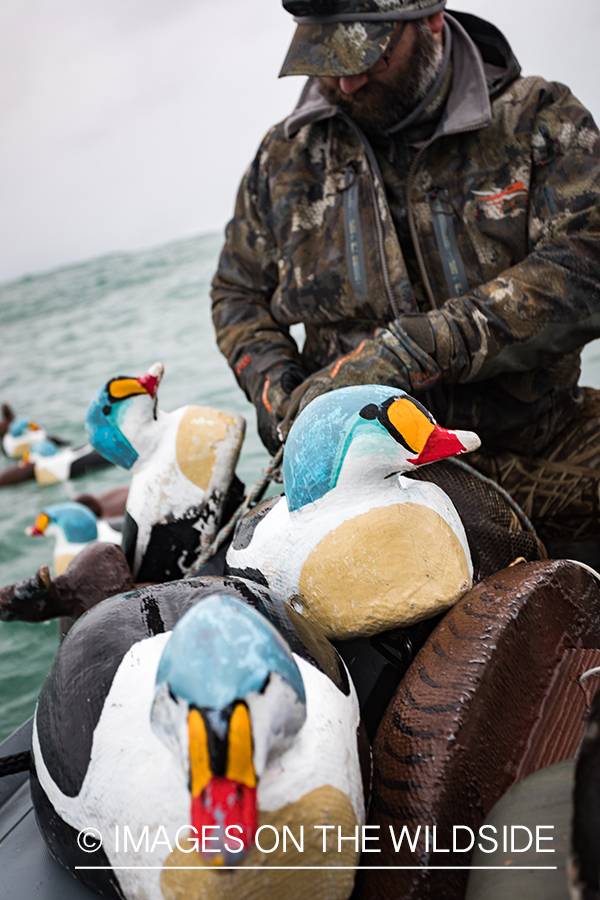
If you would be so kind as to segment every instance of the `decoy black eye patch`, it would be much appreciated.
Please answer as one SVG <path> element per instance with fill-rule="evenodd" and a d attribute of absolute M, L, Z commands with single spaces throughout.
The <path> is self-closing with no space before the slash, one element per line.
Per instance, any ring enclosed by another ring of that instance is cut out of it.
<path fill-rule="evenodd" d="M 361 410 L 359 414 L 363 419 L 368 420 L 375 420 L 378 416 L 378 407 L 374 404 L 369 404 Z"/>

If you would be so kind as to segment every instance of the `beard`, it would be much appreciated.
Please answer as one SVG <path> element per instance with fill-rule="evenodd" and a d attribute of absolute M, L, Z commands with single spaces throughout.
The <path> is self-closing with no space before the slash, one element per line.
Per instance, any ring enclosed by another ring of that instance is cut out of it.
<path fill-rule="evenodd" d="M 442 43 L 437 41 L 425 20 L 418 20 L 414 23 L 415 39 L 409 55 L 401 66 L 388 73 L 385 81 L 373 77 L 355 93 L 350 95 L 344 93 L 339 86 L 325 83 L 323 79 L 319 79 L 320 88 L 325 97 L 353 119 L 364 132 L 380 133 L 389 131 L 402 122 L 426 96 L 440 70 L 444 54 Z"/>

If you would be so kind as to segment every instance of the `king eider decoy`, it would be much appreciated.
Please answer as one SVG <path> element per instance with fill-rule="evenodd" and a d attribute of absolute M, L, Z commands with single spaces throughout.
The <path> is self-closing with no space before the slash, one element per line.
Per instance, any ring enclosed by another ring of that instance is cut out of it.
<path fill-rule="evenodd" d="M 9 420 L 2 438 L 2 447 L 6 456 L 14 458 L 22 458 L 26 451 L 40 442 L 45 441 L 47 437 L 46 432 L 35 423 L 22 416 L 18 416 Z"/>
<path fill-rule="evenodd" d="M 23 462 L 33 465 L 33 475 L 38 484 L 45 486 L 60 483 L 87 473 L 96 469 L 107 467 L 110 463 L 88 444 L 76 448 L 59 446 L 54 440 L 46 438 L 25 451 L 23 458 Z"/>
<path fill-rule="evenodd" d="M 34 525 L 26 529 L 26 534 L 33 536 L 46 536 L 55 538 L 53 557 L 54 576 L 63 575 L 73 558 L 91 542 L 96 541 L 113 543 L 120 546 L 121 542 L 121 533 L 112 528 L 108 522 L 98 519 L 88 507 L 80 503 L 69 501 L 45 507 L 37 517 Z"/>
<path fill-rule="evenodd" d="M 140 378 L 120 376 L 109 381 L 91 402 L 86 419 L 86 431 L 93 446 L 108 459 L 132 473 L 123 530 L 123 549 L 136 582 L 159 582 L 181 577 L 191 569 L 199 553 L 210 544 L 223 519 L 236 507 L 243 494 L 243 487 L 234 473 L 244 435 L 245 422 L 242 417 L 205 407 L 185 406 L 167 414 L 158 408 L 158 388 L 164 372 L 162 364 L 157 362 Z"/>
<path fill-rule="evenodd" d="M 405 478 L 402 473 L 437 460 L 476 449 L 481 443 L 475 433 L 442 429 L 421 404 L 403 392 L 380 385 L 347 387 L 318 397 L 305 408 L 292 427 L 284 449 L 283 474 L 285 495 L 266 501 L 241 520 L 227 555 L 227 571 L 263 584 L 331 638 L 347 638 L 371 634 L 421 621 L 451 606 L 472 586 L 473 568 L 468 543 L 460 517 L 448 496 L 436 485 Z"/>
<path fill-rule="evenodd" d="M 92 889 L 114 898 L 161 900 L 174 897 L 219 900 L 297 900 L 313 896 L 323 900 L 345 900 L 353 890 L 353 870 L 327 871 L 320 866 L 356 866 L 359 854 L 353 836 L 366 817 L 358 740 L 359 713 L 356 697 L 343 664 L 331 645 L 267 592 L 239 579 L 197 578 L 143 589 L 105 600 L 76 623 L 61 646 L 38 703 L 34 724 L 32 794 L 39 825 L 52 854 Z M 87 854 L 77 843 L 78 832 L 92 827 L 104 837 L 101 849 Z M 323 853 L 323 825 L 335 825 L 329 853 Z M 123 866 L 115 871 L 82 869 L 78 866 Z M 193 844 L 204 828 L 211 840 Z M 346 840 L 338 854 L 337 826 Z M 291 871 L 279 871 L 273 866 L 298 866 Z M 125 825 L 133 839 L 124 840 Z"/>

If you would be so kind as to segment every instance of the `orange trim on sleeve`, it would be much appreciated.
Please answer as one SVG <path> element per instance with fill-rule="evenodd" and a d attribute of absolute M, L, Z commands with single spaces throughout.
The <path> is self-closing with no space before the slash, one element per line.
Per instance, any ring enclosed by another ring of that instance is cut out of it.
<path fill-rule="evenodd" d="M 267 398 L 267 392 L 270 385 L 270 376 L 267 375 L 264 383 L 261 400 L 270 415 L 272 411 L 272 407 Z"/>
<path fill-rule="evenodd" d="M 342 364 L 349 359 L 359 354 L 363 348 L 365 344 L 365 340 L 363 340 L 357 348 L 351 353 L 339 359 L 330 374 L 330 376 L 332 379 L 337 375 Z"/>
<path fill-rule="evenodd" d="M 239 376 L 245 367 L 250 363 L 251 359 L 250 353 L 247 353 L 246 355 L 235 368 L 236 374 Z"/>

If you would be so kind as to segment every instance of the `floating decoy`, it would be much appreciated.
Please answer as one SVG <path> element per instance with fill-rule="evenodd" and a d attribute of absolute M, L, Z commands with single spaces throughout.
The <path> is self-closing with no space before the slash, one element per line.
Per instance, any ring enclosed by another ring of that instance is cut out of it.
<path fill-rule="evenodd" d="M 52 578 L 46 565 L 32 576 L 21 581 L 0 588 L 0 621 L 8 622 L 17 621 L 40 622 L 59 617 L 76 619 L 89 609 L 107 598 L 134 588 L 131 573 L 120 548 L 111 543 L 92 542 L 85 546 L 62 575 Z"/>
<path fill-rule="evenodd" d="M 99 468 L 106 468 L 110 463 L 89 444 L 76 448 L 58 446 L 54 440 L 46 439 L 36 444 L 26 451 L 23 460 L 34 465 L 34 476 L 37 483 L 44 486 L 63 482 Z"/>
<path fill-rule="evenodd" d="M 2 445 L 4 453 L 9 457 L 16 458 L 22 458 L 27 450 L 39 444 L 47 439 L 46 432 L 35 423 L 22 416 L 11 418 L 2 440 Z"/>
<path fill-rule="evenodd" d="M 359 705 L 343 664 L 330 643 L 262 590 L 240 579 L 197 578 L 147 588 L 106 600 L 77 622 L 61 646 L 39 699 L 34 725 L 32 791 L 38 822 L 52 855 L 92 889 L 109 897 L 150 900 L 212 898 L 216 900 L 298 900 L 311 896 L 324 900 L 345 900 L 351 893 L 360 850 L 354 838 L 364 821 L 365 807 L 358 735 Z M 104 837 L 102 847 L 91 853 L 87 844 L 77 834 L 93 828 Z M 335 828 L 324 854 L 322 825 Z M 330 865 L 351 867 L 334 872 L 320 867 Z M 338 825 L 349 840 L 338 843 Z M 285 639 L 266 617 L 282 628 Z M 275 866 L 298 867 L 285 872 Z"/>
<path fill-rule="evenodd" d="M 156 363 L 140 378 L 121 376 L 110 380 L 91 402 L 86 419 L 86 431 L 93 446 L 109 460 L 131 471 L 132 477 L 123 529 L 123 548 L 135 580 L 139 582 L 160 582 L 183 576 L 191 569 L 199 553 L 210 544 L 223 520 L 233 512 L 243 495 L 243 486 L 234 473 L 244 435 L 245 422 L 242 417 L 205 407 L 184 406 L 168 414 L 158 409 L 157 392 L 164 370 L 162 363 Z"/>
<path fill-rule="evenodd" d="M 0 487 L 10 486 L 35 479 L 35 467 L 33 463 L 29 463 L 22 459 L 17 463 L 9 466 L 0 471 Z"/>
<path fill-rule="evenodd" d="M 33 536 L 46 536 L 55 538 L 53 557 L 54 576 L 63 574 L 75 556 L 91 541 L 109 542 L 121 546 L 121 533 L 112 528 L 108 522 L 98 519 L 87 506 L 76 502 L 64 502 L 45 507 L 36 519 L 34 525 L 26 529 L 26 534 Z"/>
<path fill-rule="evenodd" d="M 464 527 L 451 500 L 437 485 L 405 478 L 401 474 L 437 460 L 476 449 L 480 442 L 474 433 L 442 429 L 420 403 L 401 391 L 378 385 L 343 388 L 317 398 L 306 407 L 293 425 L 285 445 L 283 463 L 284 495 L 265 501 L 240 521 L 232 544 L 227 553 L 227 571 L 267 586 L 331 638 L 347 638 L 375 633 L 422 620 L 450 607 L 472 586 L 473 566 Z"/>

